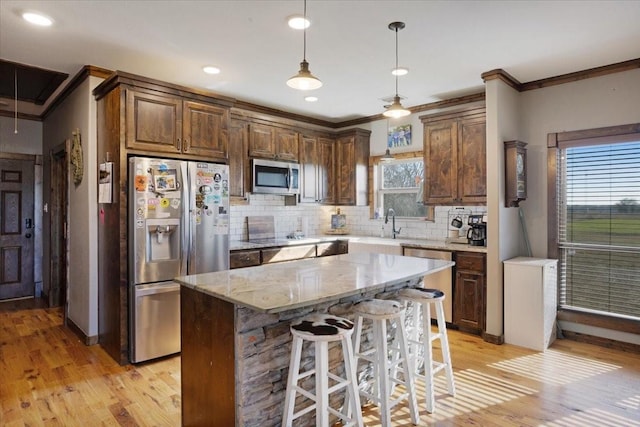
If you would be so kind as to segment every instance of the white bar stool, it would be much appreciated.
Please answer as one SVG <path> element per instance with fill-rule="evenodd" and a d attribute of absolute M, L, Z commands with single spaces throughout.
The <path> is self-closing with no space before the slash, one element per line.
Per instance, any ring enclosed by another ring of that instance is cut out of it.
<path fill-rule="evenodd" d="M 433 413 L 435 409 L 434 378 L 437 373 L 444 369 L 446 374 L 448 393 L 453 396 L 455 392 L 455 388 L 443 306 L 444 293 L 438 289 L 416 288 L 405 288 L 398 293 L 399 298 L 413 304 L 414 311 L 413 316 L 408 326 L 410 357 L 412 361 L 412 366 L 416 369 L 415 376 L 425 381 L 425 392 L 426 408 L 429 413 Z M 442 362 L 435 361 L 433 357 L 432 342 L 439 339 L 441 344 Z M 438 332 L 434 334 L 431 329 L 431 304 L 435 304 Z M 422 362 L 422 372 L 420 372 L 420 362 Z"/>
<path fill-rule="evenodd" d="M 336 416 L 343 422 L 342 426 L 363 426 L 358 389 L 351 338 L 353 331 L 353 323 L 347 319 L 323 313 L 315 313 L 293 322 L 290 327 L 293 338 L 282 426 L 291 427 L 294 420 L 315 409 L 316 413 L 316 427 L 329 427 L 330 415 Z M 342 378 L 329 371 L 329 364 L 328 343 L 341 340 L 346 378 Z M 300 365 L 304 340 L 315 343 L 315 369 L 300 373 Z M 329 395 L 343 388 L 347 389 L 343 408 L 344 412 L 340 412 L 329 406 Z M 315 374 L 315 395 L 298 385 L 299 381 Z M 297 392 L 314 403 L 294 413 Z M 336 384 L 329 387 L 329 378 Z M 355 412 L 350 408 L 356 408 Z"/>
<path fill-rule="evenodd" d="M 358 361 L 362 359 L 373 365 L 373 394 L 360 389 L 360 394 L 375 403 L 380 409 L 381 423 L 383 427 L 392 427 L 390 412 L 392 408 L 403 400 L 407 399 L 413 425 L 418 425 L 420 420 L 415 390 L 415 385 L 412 366 L 409 356 L 404 323 L 405 319 L 405 310 L 401 302 L 390 300 L 371 299 L 362 301 L 353 306 L 353 311 L 356 317 L 356 329 L 354 350 L 356 371 L 358 370 Z M 364 319 L 371 320 L 373 328 L 373 347 L 361 353 L 361 338 Z M 387 320 L 396 322 L 395 342 L 398 348 L 388 346 L 387 329 Z M 396 384 L 402 384 L 406 390 L 392 401 L 392 394 Z M 406 372 L 402 381 L 398 379 L 395 373 L 399 364 L 402 364 L 402 371 Z M 390 350 L 395 351 L 390 360 L 389 355 Z M 366 382 L 360 386 L 367 386 Z"/>

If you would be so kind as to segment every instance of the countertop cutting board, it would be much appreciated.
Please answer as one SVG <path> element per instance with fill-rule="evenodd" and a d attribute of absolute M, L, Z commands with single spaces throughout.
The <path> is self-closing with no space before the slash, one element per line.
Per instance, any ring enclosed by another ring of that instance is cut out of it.
<path fill-rule="evenodd" d="M 247 216 L 248 236 L 248 240 L 274 239 L 275 237 L 274 216 Z"/>

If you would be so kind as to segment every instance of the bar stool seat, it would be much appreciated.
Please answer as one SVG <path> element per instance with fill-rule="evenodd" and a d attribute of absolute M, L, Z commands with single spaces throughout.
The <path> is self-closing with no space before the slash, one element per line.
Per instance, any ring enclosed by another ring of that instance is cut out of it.
<path fill-rule="evenodd" d="M 409 356 L 404 325 L 405 308 L 400 302 L 391 300 L 372 299 L 361 301 L 353 306 L 353 312 L 355 316 L 356 328 L 354 349 L 356 372 L 358 368 L 358 362 L 362 359 L 373 366 L 372 394 L 364 390 L 368 384 L 364 382 L 360 384 L 360 395 L 365 397 L 377 405 L 380 409 L 381 423 L 383 427 L 388 427 L 392 426 L 390 412 L 393 407 L 404 400 L 408 400 L 412 423 L 417 426 L 420 420 L 417 405 L 413 373 Z M 364 319 L 372 322 L 373 330 L 373 347 L 362 352 L 361 345 Z M 387 321 L 395 321 L 397 328 L 393 345 L 388 346 L 387 327 Z M 405 391 L 392 401 L 393 391 L 397 383 L 405 386 Z M 396 369 L 402 363 L 402 370 L 405 374 L 401 380 L 395 375 Z M 395 352 L 389 360 L 390 351 Z"/>
<path fill-rule="evenodd" d="M 407 331 L 409 339 L 409 351 L 412 364 L 415 370 L 415 376 L 425 382 L 425 392 L 426 408 L 429 413 L 433 413 L 435 409 L 434 376 L 443 369 L 446 374 L 448 393 L 453 396 L 455 392 L 455 388 L 447 334 L 443 303 L 446 295 L 438 289 L 420 288 L 407 288 L 399 291 L 398 295 L 401 300 L 414 305 L 414 312 L 407 327 Z M 433 356 L 432 342 L 440 340 L 442 361 L 435 361 Z M 431 304 L 435 305 L 438 333 L 433 333 L 431 329 Z"/>
<path fill-rule="evenodd" d="M 351 339 L 353 332 L 353 323 L 347 319 L 323 313 L 314 313 L 293 322 L 290 327 L 293 338 L 282 425 L 284 427 L 291 427 L 294 420 L 314 410 L 316 414 L 316 426 L 323 427 L 329 427 L 331 414 L 341 420 L 344 426 L 363 426 L 358 389 L 357 379 L 354 368 L 354 357 Z M 329 372 L 329 360 L 328 343 L 341 341 L 346 379 Z M 304 341 L 314 342 L 315 350 L 315 368 L 301 373 L 300 366 Z M 346 389 L 345 401 L 342 412 L 332 408 L 329 404 L 329 395 L 342 389 Z M 315 374 L 315 394 L 304 389 L 298 382 Z M 297 393 L 314 402 L 294 413 Z M 329 386 L 330 378 L 333 385 Z"/>

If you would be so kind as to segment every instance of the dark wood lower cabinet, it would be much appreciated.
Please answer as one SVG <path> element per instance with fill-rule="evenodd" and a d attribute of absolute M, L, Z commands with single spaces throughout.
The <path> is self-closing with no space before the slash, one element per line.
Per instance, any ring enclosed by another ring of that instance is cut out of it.
<path fill-rule="evenodd" d="M 182 426 L 235 426 L 235 354 L 234 305 L 182 286 L 181 291 L 181 331 L 182 349 L 181 354 Z"/>
<path fill-rule="evenodd" d="M 486 255 L 482 253 L 462 252 L 456 252 L 456 268 L 454 288 L 453 313 L 453 323 L 461 330 L 479 334 L 482 334 L 485 328 L 486 308 Z"/>

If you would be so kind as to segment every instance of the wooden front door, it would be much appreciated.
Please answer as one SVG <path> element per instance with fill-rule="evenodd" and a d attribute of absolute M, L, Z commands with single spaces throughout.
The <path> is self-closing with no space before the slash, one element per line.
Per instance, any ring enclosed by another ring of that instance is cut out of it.
<path fill-rule="evenodd" d="M 34 296 L 34 234 L 35 230 L 34 219 L 34 162 L 27 160 L 0 159 L 0 299 L 7 299 Z"/>

